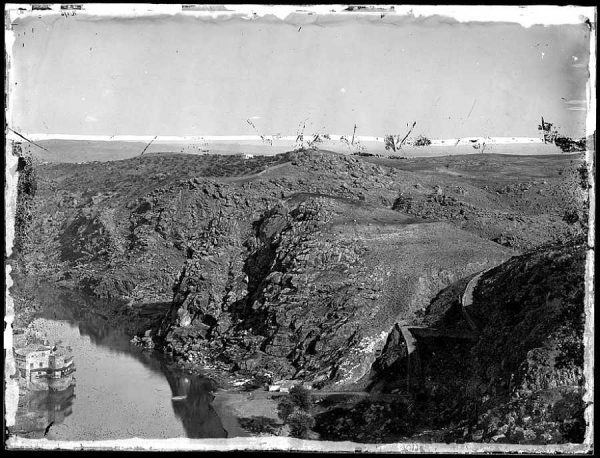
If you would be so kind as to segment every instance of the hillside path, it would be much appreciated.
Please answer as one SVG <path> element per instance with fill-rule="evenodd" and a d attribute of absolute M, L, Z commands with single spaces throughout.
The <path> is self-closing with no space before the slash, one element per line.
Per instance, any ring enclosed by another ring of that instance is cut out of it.
<path fill-rule="evenodd" d="M 491 268 L 482 271 L 475 275 L 467 284 L 463 293 L 461 297 L 461 308 L 463 315 L 471 329 L 475 332 L 480 331 L 478 326 L 470 315 L 467 308 L 473 306 L 473 295 L 474 291 L 477 286 L 479 281 L 484 273 L 488 272 Z"/>

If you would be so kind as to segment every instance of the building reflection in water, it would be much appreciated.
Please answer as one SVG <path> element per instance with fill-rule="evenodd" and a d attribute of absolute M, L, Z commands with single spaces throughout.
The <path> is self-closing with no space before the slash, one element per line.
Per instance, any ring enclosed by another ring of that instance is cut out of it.
<path fill-rule="evenodd" d="M 97 312 L 103 310 L 104 302 L 78 293 L 50 288 L 45 288 L 43 303 L 53 303 L 52 307 L 42 309 L 38 316 L 53 320 L 67 321 L 77 326 L 80 336 L 88 336 L 93 345 L 109 348 L 117 359 L 121 355 L 132 356 L 150 370 L 165 377 L 172 393 L 171 399 L 174 416 L 182 422 L 187 438 L 227 438 L 227 433 L 211 403 L 214 398 L 212 381 L 198 376 L 186 375 L 176 369 L 172 370 L 159 353 L 147 352 L 131 346 L 130 338 L 125 329 L 111 322 Z M 42 437 L 48 425 L 53 421 L 58 424 L 71 414 L 74 397 L 74 384 L 62 391 L 31 391 L 21 390 L 24 395 L 20 397 L 15 427 L 10 429 L 22 437 Z"/>
<path fill-rule="evenodd" d="M 75 396 L 75 384 L 73 379 L 73 383 L 69 385 L 66 389 L 60 391 L 52 390 L 42 390 L 38 391 L 26 390 L 20 390 L 19 403 L 17 414 L 15 420 L 15 424 L 11 429 L 13 433 L 26 437 L 43 437 L 49 425 L 62 423 L 72 412 L 72 407 Z"/>

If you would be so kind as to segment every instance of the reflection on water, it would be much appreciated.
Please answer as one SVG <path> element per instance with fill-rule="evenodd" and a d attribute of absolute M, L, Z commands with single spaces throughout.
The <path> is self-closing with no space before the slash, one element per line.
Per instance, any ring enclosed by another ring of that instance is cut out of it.
<path fill-rule="evenodd" d="M 227 434 L 215 413 L 210 404 L 215 397 L 211 392 L 212 384 L 209 380 L 198 377 L 192 377 L 177 375 L 172 373 L 166 372 L 166 376 L 172 391 L 172 405 L 176 416 L 181 419 L 184 428 L 186 432 L 187 437 L 194 438 L 212 437 L 215 438 L 226 438 Z"/>
<path fill-rule="evenodd" d="M 19 413 L 16 418 L 16 423 L 13 429 L 16 434 L 32 437 L 40 437 L 46 432 L 46 428 L 50 425 L 62 423 L 72 412 L 75 386 L 71 385 L 66 390 L 58 391 L 28 391 L 20 396 L 18 409 Z"/>
<path fill-rule="evenodd" d="M 45 305 L 32 325 L 44 330 L 49 340 L 59 341 L 72 348 L 77 371 L 75 384 L 62 391 L 21 391 L 16 423 L 12 430 L 17 435 L 62 440 L 93 440 L 135 437 L 158 438 L 179 437 L 202 438 L 224 438 L 228 436 L 211 404 L 213 384 L 210 380 L 196 376 L 190 376 L 170 369 L 161 355 L 142 351 L 129 343 L 130 337 L 122 326 L 107 318 L 106 314 L 113 305 L 76 292 L 44 288 L 38 290 L 39 302 Z"/>

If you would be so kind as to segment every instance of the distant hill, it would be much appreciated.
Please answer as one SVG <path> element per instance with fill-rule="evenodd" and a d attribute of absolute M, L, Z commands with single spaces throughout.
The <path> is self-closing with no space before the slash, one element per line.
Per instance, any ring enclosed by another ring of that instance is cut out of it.
<path fill-rule="evenodd" d="M 75 162 L 98 161 L 110 161 L 131 158 L 141 154 L 147 143 L 139 142 L 114 141 L 76 140 L 52 140 L 41 140 L 34 142 L 47 150 L 45 150 L 30 143 L 23 142 L 22 145 L 24 155 L 30 155 L 39 161 L 50 162 Z"/>
<path fill-rule="evenodd" d="M 159 153 L 212 154 L 247 154 L 272 156 L 294 150 L 295 140 L 278 140 L 271 145 L 260 141 L 210 141 L 206 142 L 196 141 L 185 142 L 171 141 L 154 141 L 148 147 L 149 142 L 114 140 L 83 140 L 47 139 L 34 142 L 45 149 L 26 142 L 22 143 L 23 153 L 43 162 L 70 162 L 109 161 L 126 159 L 145 154 Z M 420 147 L 412 146 L 404 146 L 395 152 L 386 150 L 384 144 L 379 141 L 360 141 L 353 145 L 349 145 L 338 140 L 328 140 L 324 139 L 317 146 L 321 149 L 347 154 L 364 152 L 377 155 L 403 157 L 433 157 L 450 155 L 471 154 L 543 155 L 561 154 L 561 149 L 554 145 L 537 143 L 489 144 L 483 146 L 464 143 L 459 145 L 438 143 L 434 145 Z"/>

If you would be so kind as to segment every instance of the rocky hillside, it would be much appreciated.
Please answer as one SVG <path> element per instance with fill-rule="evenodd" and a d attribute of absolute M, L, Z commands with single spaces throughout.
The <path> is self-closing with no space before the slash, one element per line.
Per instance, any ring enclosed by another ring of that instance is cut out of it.
<path fill-rule="evenodd" d="M 217 219 L 205 233 L 204 239 L 193 243 L 176 289 L 172 311 L 162 330 L 169 350 L 191 361 L 205 363 L 209 355 L 229 369 L 266 369 L 278 377 L 301 378 L 316 382 L 330 382 L 345 386 L 356 382 L 368 371 L 377 351 L 381 349 L 392 326 L 399 321 L 412 320 L 415 312 L 424 307 L 437 290 L 464 276 L 500 262 L 512 254 L 507 249 L 456 229 L 444 223 L 414 221 L 391 210 L 374 207 L 364 202 L 326 196 L 301 195 L 286 199 L 255 221 L 242 226 L 243 220 Z"/>
<path fill-rule="evenodd" d="M 150 155 L 124 161 L 36 165 L 34 174 L 24 174 L 20 189 L 35 189 L 25 205 L 29 216 L 18 227 L 15 266 L 18 273 L 70 287 L 83 288 L 98 296 L 124 298 L 134 304 L 173 303 L 157 333 L 162 346 L 190 368 L 211 366 L 244 371 L 268 370 L 276 377 L 295 377 L 321 385 L 347 386 L 365 384 L 371 366 L 397 323 L 412 324 L 439 290 L 464 277 L 504 261 L 521 248 L 566 237 L 582 228 L 566 220 L 558 203 L 570 197 L 563 178 L 555 170 L 545 178 L 551 204 L 543 212 L 509 204 L 515 199 L 490 188 L 497 171 L 491 169 L 486 184 L 465 181 L 462 176 L 436 170 L 404 170 L 410 163 L 379 164 L 323 151 L 309 151 L 245 160 L 234 156 Z M 509 227 L 520 243 L 504 243 L 485 227 Z M 565 172 L 579 166 L 565 158 L 552 164 Z M 426 212 L 404 205 L 410 200 L 428 202 Z M 532 178 L 516 174 L 510 179 L 513 187 Z"/>
<path fill-rule="evenodd" d="M 572 239 L 587 230 L 587 208 L 588 170 L 582 156 L 533 156 L 471 155 L 451 157 L 435 157 L 400 160 L 381 158 L 367 158 L 371 162 L 418 173 L 422 184 L 408 193 L 402 193 L 394 203 L 394 208 L 419 217 L 444 219 L 463 229 L 520 251 L 530 250 L 549 240 L 556 241 Z M 432 186 L 436 192 L 431 194 Z"/>
<path fill-rule="evenodd" d="M 172 298 L 172 284 L 184 260 L 189 226 L 197 223 L 184 208 L 186 201 L 181 199 L 189 181 L 199 177 L 209 182 L 221 177 L 234 178 L 238 175 L 250 175 L 258 173 L 270 165 L 278 163 L 278 158 L 260 157 L 246 161 L 240 157 L 173 155 L 149 155 L 121 161 L 78 163 L 32 163 L 31 158 L 23 158 L 23 171 L 19 178 L 19 209 L 17 214 L 15 265 L 16 271 L 28 277 L 57 283 L 67 287 L 83 288 L 100 297 L 130 299 L 135 302 L 149 303 L 161 300 L 170 302 Z M 143 213 L 147 198 L 170 193 L 176 211 L 162 217 L 162 225 L 158 225 L 148 239 L 136 227 L 144 224 L 138 216 Z M 160 232 L 165 223 L 174 229 L 168 233 Z M 153 245 L 149 239 L 161 240 L 160 245 Z"/>
<path fill-rule="evenodd" d="M 585 430 L 583 394 L 584 390 L 583 361 L 585 245 L 573 245 L 543 249 L 515 257 L 482 275 L 474 290 L 473 302 L 468 312 L 476 326 L 476 330 L 471 329 L 461 310 L 460 295 L 466 284 L 464 280 L 442 291 L 433 301 L 418 323 L 415 351 L 409 357 L 403 337 L 391 338 L 371 374 L 371 389 L 375 392 L 409 392 L 416 397 L 415 424 L 421 422 L 421 429 L 434 428 L 446 431 L 446 439 L 474 441 L 540 444 L 549 443 L 582 442 Z"/>

